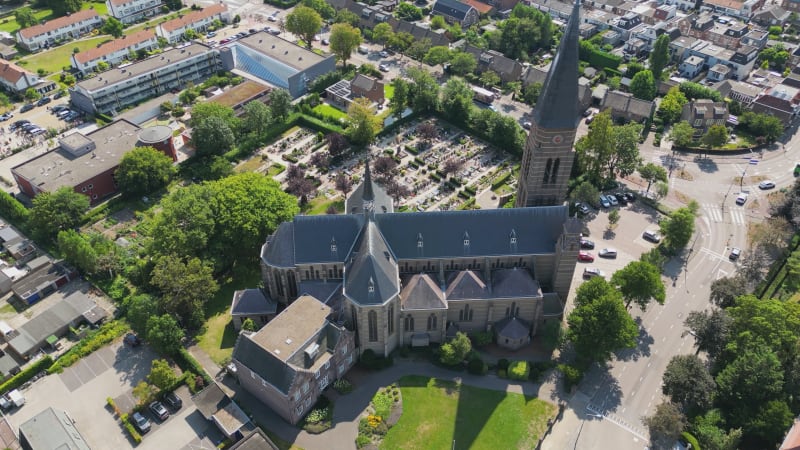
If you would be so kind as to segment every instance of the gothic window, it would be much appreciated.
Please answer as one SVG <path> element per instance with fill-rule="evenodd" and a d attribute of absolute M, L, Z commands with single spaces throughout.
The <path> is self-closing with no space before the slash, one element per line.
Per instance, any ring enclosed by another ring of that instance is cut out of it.
<path fill-rule="evenodd" d="M 560 158 L 557 158 L 554 163 L 553 166 L 550 178 L 550 182 L 551 184 L 555 184 L 557 180 L 558 173 L 560 162 Z"/>
<path fill-rule="evenodd" d="M 389 306 L 388 311 L 388 333 L 389 335 L 393 334 L 394 330 L 394 308 L 393 306 Z"/>
<path fill-rule="evenodd" d="M 377 319 L 377 313 L 374 311 L 369 311 L 368 316 L 368 337 L 370 342 L 375 342 L 378 340 Z"/>
<path fill-rule="evenodd" d="M 411 315 L 407 315 L 405 318 L 404 323 L 404 331 L 414 331 L 414 319 Z"/>
<path fill-rule="evenodd" d="M 548 158 L 546 165 L 544 174 L 542 182 L 543 185 L 547 184 L 549 181 L 552 165 L 552 158 Z"/>
<path fill-rule="evenodd" d="M 470 308 L 468 304 L 464 306 L 464 308 L 460 311 L 459 312 L 459 320 L 462 321 L 472 321 L 473 314 L 473 310 Z"/>
<path fill-rule="evenodd" d="M 429 331 L 436 330 L 437 328 L 437 318 L 435 314 L 431 314 L 428 318 L 427 325 L 427 330 Z"/>
<path fill-rule="evenodd" d="M 510 310 L 512 316 L 516 317 L 518 314 L 518 309 L 515 302 L 512 302 Z"/>

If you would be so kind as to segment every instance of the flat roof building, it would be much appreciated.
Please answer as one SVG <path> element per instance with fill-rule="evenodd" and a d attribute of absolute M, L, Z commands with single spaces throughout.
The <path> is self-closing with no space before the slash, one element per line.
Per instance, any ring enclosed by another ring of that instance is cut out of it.
<path fill-rule="evenodd" d="M 19 429 L 20 443 L 24 449 L 37 450 L 90 450 L 89 446 L 75 425 L 74 421 L 63 411 L 51 407 L 41 412 L 21 425 Z"/>

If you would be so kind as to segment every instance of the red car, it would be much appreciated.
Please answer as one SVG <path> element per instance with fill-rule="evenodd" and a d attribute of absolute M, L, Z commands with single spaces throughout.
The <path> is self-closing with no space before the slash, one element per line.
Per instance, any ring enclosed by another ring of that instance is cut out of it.
<path fill-rule="evenodd" d="M 587 252 L 581 251 L 578 256 L 578 260 L 584 262 L 593 262 L 595 258 L 592 254 Z"/>

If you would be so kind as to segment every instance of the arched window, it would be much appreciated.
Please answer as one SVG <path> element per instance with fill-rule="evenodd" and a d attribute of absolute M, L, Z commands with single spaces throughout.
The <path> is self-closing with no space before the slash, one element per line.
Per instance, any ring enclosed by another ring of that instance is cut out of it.
<path fill-rule="evenodd" d="M 554 163 L 552 169 L 552 171 L 550 177 L 550 182 L 551 184 L 555 184 L 557 180 L 557 178 L 560 162 L 560 158 L 557 158 Z"/>
<path fill-rule="evenodd" d="M 369 311 L 368 316 L 368 337 L 370 342 L 376 342 L 378 339 L 377 316 L 377 313 L 374 311 Z"/>
<path fill-rule="evenodd" d="M 512 302 L 510 310 L 512 316 L 516 317 L 518 313 L 518 310 L 515 302 Z"/>
<path fill-rule="evenodd" d="M 552 158 L 548 158 L 545 169 L 544 174 L 542 181 L 542 184 L 545 185 L 549 182 L 552 165 Z"/>
<path fill-rule="evenodd" d="M 429 331 L 436 330 L 437 328 L 437 318 L 435 314 L 431 314 L 428 318 L 427 325 L 427 330 Z"/>
<path fill-rule="evenodd" d="M 462 321 L 471 321 L 473 316 L 473 312 L 467 303 L 461 311 L 459 311 L 459 320 Z"/>
<path fill-rule="evenodd" d="M 408 314 L 405 318 L 404 325 L 404 330 L 407 331 L 414 331 L 414 320 L 412 316 Z"/>
<path fill-rule="evenodd" d="M 390 335 L 394 333 L 394 310 L 393 306 L 389 306 L 388 313 L 388 334 Z"/>

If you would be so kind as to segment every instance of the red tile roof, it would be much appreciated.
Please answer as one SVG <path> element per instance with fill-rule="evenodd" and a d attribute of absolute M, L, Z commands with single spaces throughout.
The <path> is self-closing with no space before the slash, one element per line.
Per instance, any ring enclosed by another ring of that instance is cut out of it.
<path fill-rule="evenodd" d="M 30 38 L 74 24 L 90 18 L 97 17 L 98 13 L 92 9 L 86 9 L 74 13 L 68 16 L 64 16 L 47 22 L 43 24 L 37 25 L 22 29 L 19 32 L 22 37 L 26 38 Z"/>
<path fill-rule="evenodd" d="M 182 17 L 170 20 L 161 24 L 161 28 L 166 32 L 171 32 L 207 18 L 220 14 L 227 11 L 227 6 L 223 4 L 213 4 L 201 10 L 191 12 Z"/>
<path fill-rule="evenodd" d="M 491 11 L 493 7 L 489 5 L 476 0 L 462 0 L 462 2 L 471 6 L 481 15 L 487 14 Z"/>
<path fill-rule="evenodd" d="M 85 63 L 100 58 L 105 55 L 130 47 L 142 42 L 155 38 L 155 32 L 152 30 L 143 30 L 106 43 L 94 48 L 78 53 L 74 55 L 76 61 L 80 63 Z"/>
<path fill-rule="evenodd" d="M 15 83 L 27 73 L 30 74 L 32 73 L 22 68 L 11 62 L 4 60 L 0 59 L 0 78 L 8 81 L 11 83 Z"/>

